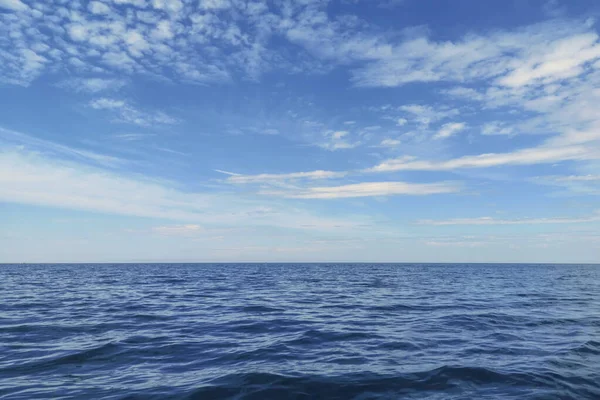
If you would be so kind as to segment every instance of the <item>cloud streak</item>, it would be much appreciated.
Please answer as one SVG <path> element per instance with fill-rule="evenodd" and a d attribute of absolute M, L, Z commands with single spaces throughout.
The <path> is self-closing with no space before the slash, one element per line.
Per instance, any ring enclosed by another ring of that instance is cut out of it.
<path fill-rule="evenodd" d="M 137 175 L 129 176 L 113 171 L 108 171 L 77 162 L 67 161 L 16 148 L 2 147 L 0 151 L 0 201 L 79 210 L 118 215 L 165 219 L 185 222 L 186 226 L 200 225 L 205 226 L 231 226 L 240 227 L 265 226 L 326 232 L 352 228 L 368 224 L 370 219 L 359 216 L 350 216 L 340 219 L 314 214 L 306 210 L 274 204 L 269 207 L 269 202 L 250 199 L 223 193 L 199 193 L 180 191 L 176 184 Z"/>
<path fill-rule="evenodd" d="M 467 225 L 479 226 L 477 225 L 535 225 L 544 224 L 576 224 L 591 223 L 600 221 L 600 212 L 598 212 L 594 215 L 585 217 L 573 218 L 566 217 L 554 218 L 534 218 L 512 219 L 498 219 L 491 217 L 469 218 L 459 218 L 444 220 L 423 220 L 417 222 L 421 225 L 442 226 Z"/>
<path fill-rule="evenodd" d="M 333 199 L 384 196 L 396 196 L 400 195 L 421 196 L 428 195 L 458 193 L 461 189 L 461 185 L 453 182 L 423 183 L 391 182 L 363 182 L 363 183 L 338 186 L 324 187 L 314 187 L 297 191 L 262 191 L 258 193 L 266 195 L 298 199 Z"/>
<path fill-rule="evenodd" d="M 89 106 L 94 109 L 99 110 L 106 110 L 116 114 L 118 116 L 116 120 L 118 122 L 128 123 L 144 127 L 149 127 L 157 124 L 164 125 L 171 125 L 179 123 L 179 120 L 161 111 L 151 112 L 142 111 L 123 100 L 108 98 L 100 98 L 90 101 Z"/>
<path fill-rule="evenodd" d="M 264 183 L 270 183 L 294 180 L 315 180 L 339 178 L 343 177 L 348 173 L 344 172 L 338 172 L 319 170 L 316 171 L 288 173 L 284 174 L 269 174 L 247 175 L 232 174 L 227 180 L 227 182 L 237 184 Z M 220 172 L 224 171 L 217 171 Z"/>
<path fill-rule="evenodd" d="M 366 170 L 366 172 L 420 171 L 450 171 L 459 169 L 478 168 L 485 168 L 514 165 L 529 165 L 551 163 L 562 161 L 575 160 L 589 160 L 598 158 L 600 155 L 595 149 L 584 146 L 554 147 L 545 146 L 519 150 L 507 153 L 490 153 L 471 156 L 465 156 L 443 161 L 423 161 L 417 160 L 413 157 L 404 157 L 388 160 Z"/>

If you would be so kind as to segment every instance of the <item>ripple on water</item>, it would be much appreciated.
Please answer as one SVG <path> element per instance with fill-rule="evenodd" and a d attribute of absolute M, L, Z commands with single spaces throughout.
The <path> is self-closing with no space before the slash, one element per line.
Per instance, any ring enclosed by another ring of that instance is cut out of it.
<path fill-rule="evenodd" d="M 400 398 L 433 400 L 452 399 L 600 399 L 600 266 L 462 265 L 259 264 L 145 265 L 0 265 L 0 397 L 8 399 L 345 399 L 383 399 Z"/>

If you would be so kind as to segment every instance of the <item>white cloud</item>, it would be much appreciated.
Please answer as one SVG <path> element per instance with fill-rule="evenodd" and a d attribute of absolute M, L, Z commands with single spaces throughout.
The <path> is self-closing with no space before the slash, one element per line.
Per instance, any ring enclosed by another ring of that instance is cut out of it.
<path fill-rule="evenodd" d="M 235 174 L 226 179 L 230 183 L 240 184 L 257 183 L 269 183 L 303 179 L 308 180 L 329 179 L 345 177 L 346 173 L 344 172 L 339 172 L 316 170 L 317 171 L 288 173 L 284 174 L 270 174 L 248 175 L 243 175 Z"/>
<path fill-rule="evenodd" d="M 41 139 L 18 132 L 0 127 L 0 143 L 15 148 L 22 148 L 32 152 L 47 155 L 57 156 L 63 159 L 76 160 L 111 167 L 117 167 L 126 164 L 126 160 L 116 157 L 78 148 L 71 147 Z"/>
<path fill-rule="evenodd" d="M 305 199 L 330 199 L 400 195 L 425 195 L 455 193 L 460 191 L 461 185 L 451 182 L 429 183 L 384 182 L 362 182 L 364 183 L 327 187 L 314 187 L 298 191 L 291 190 L 281 191 L 261 191 L 260 193 L 266 195 L 279 196 L 288 198 Z"/>
<path fill-rule="evenodd" d="M 600 175 L 573 175 L 569 176 L 564 176 L 552 177 L 555 181 L 562 182 L 587 182 L 600 181 Z"/>
<path fill-rule="evenodd" d="M 360 142 L 355 141 L 351 142 L 346 139 L 351 133 L 347 131 L 335 131 L 331 130 L 324 133 L 326 142 L 322 142 L 320 141 L 316 143 L 317 146 L 330 151 L 334 151 L 344 149 L 349 149 L 354 148 L 360 145 Z"/>
<path fill-rule="evenodd" d="M 79 163 L 44 156 L 32 152 L 4 147 L 0 152 L 0 201 L 98 212 L 110 214 L 155 218 L 183 221 L 187 225 L 242 227 L 267 226 L 327 232 L 341 230 L 354 229 L 369 223 L 369 219 L 350 215 L 340 219 L 318 215 L 296 208 L 286 208 L 276 204 L 270 207 L 266 206 L 267 202 L 241 198 L 237 195 L 197 193 L 178 190 L 174 184 L 137 175 L 129 176 Z"/>
<path fill-rule="evenodd" d="M 228 171 L 217 169 L 214 170 L 214 171 L 219 173 L 231 176 L 241 176 L 241 174 Z"/>
<path fill-rule="evenodd" d="M 126 85 L 126 81 L 121 79 L 93 78 L 76 78 L 59 83 L 59 86 L 78 92 L 91 93 L 98 93 L 104 91 L 114 91 L 119 89 Z"/>
<path fill-rule="evenodd" d="M 389 148 L 393 148 L 399 146 L 401 143 L 401 141 L 397 139 L 392 139 L 388 138 L 383 140 L 382 140 L 379 145 L 379 147 Z"/>
<path fill-rule="evenodd" d="M 129 104 L 124 100 L 108 98 L 100 98 L 92 100 L 89 104 L 91 107 L 98 110 L 108 110 L 114 112 L 119 115 L 117 121 L 122 122 L 129 123 L 145 127 L 157 124 L 168 124 L 170 125 L 179 123 L 179 120 L 161 111 L 151 112 L 142 111 Z"/>
<path fill-rule="evenodd" d="M 183 8 L 183 4 L 181 0 L 152 0 L 152 3 L 153 7 L 159 9 L 164 10 L 170 13 L 178 13 Z"/>
<path fill-rule="evenodd" d="M 147 0 L 112 0 L 115 4 L 122 5 L 132 5 L 137 7 L 142 8 L 146 7 L 147 3 Z"/>
<path fill-rule="evenodd" d="M 600 44 L 598 44 L 598 35 L 594 33 L 586 33 L 557 40 L 549 46 L 545 46 L 540 49 L 534 49 L 533 54 L 517 63 L 517 67 L 498 81 L 502 85 L 516 87 L 542 83 L 547 84 L 555 81 L 580 75 L 584 72 L 584 64 L 600 58 Z"/>
<path fill-rule="evenodd" d="M 442 42 L 433 41 L 425 35 L 416 36 L 391 47 L 391 51 L 380 53 L 364 66 L 354 71 L 354 81 L 361 86 L 375 86 L 392 87 L 414 82 L 452 81 L 456 82 L 475 81 L 496 78 L 499 84 L 515 87 L 536 83 L 546 83 L 579 75 L 589 66 L 585 65 L 600 57 L 600 53 L 597 46 L 597 34 L 590 32 L 590 24 L 554 20 L 549 22 L 530 26 L 518 30 L 482 35 L 468 35 L 459 40 Z M 358 57 L 369 61 L 368 56 Z"/>
<path fill-rule="evenodd" d="M 173 33 L 170 21 L 167 20 L 163 20 L 158 23 L 156 27 L 152 33 L 152 37 L 159 40 L 166 40 L 171 39 L 174 37 L 174 33 Z"/>
<path fill-rule="evenodd" d="M 589 216 L 572 218 L 572 217 L 546 218 L 533 218 L 511 219 L 498 219 L 491 217 L 469 218 L 460 218 L 445 220 L 424 220 L 418 221 L 419 224 L 436 226 L 459 225 L 524 225 L 547 224 L 573 224 L 588 223 L 600 221 L 600 213 Z"/>
<path fill-rule="evenodd" d="M 199 0 L 199 7 L 203 9 L 210 10 L 216 10 L 230 8 L 231 4 L 229 0 Z"/>
<path fill-rule="evenodd" d="M 399 126 L 404 126 L 408 121 L 407 119 L 403 118 L 399 118 L 398 120 L 397 118 L 396 125 Z"/>
<path fill-rule="evenodd" d="M 126 105 L 125 101 L 106 98 L 100 98 L 90 102 L 90 106 L 95 109 L 119 109 L 125 107 Z"/>
<path fill-rule="evenodd" d="M 349 134 L 349 132 L 347 131 L 335 131 L 337 132 L 333 132 L 331 136 L 333 139 L 337 140 L 341 139 Z"/>
<path fill-rule="evenodd" d="M 165 236 L 188 236 L 200 233 L 203 231 L 202 227 L 198 225 L 194 224 L 188 224 L 186 225 L 180 225 L 160 226 L 154 227 L 150 230 L 153 232 Z"/>
<path fill-rule="evenodd" d="M 0 0 L 0 8 L 2 8 L 14 11 L 24 11 L 29 9 L 29 7 L 24 3 L 20 0 Z"/>
<path fill-rule="evenodd" d="M 102 61 L 107 65 L 119 69 L 130 71 L 132 67 L 136 62 L 124 52 L 106 52 L 102 57 Z"/>
<path fill-rule="evenodd" d="M 448 241 L 438 241 L 430 240 L 425 242 L 426 246 L 441 247 L 448 247 L 455 248 L 459 247 L 466 248 L 476 248 L 485 246 L 488 243 L 479 241 L 456 240 Z"/>
<path fill-rule="evenodd" d="M 398 107 L 399 110 L 404 112 L 410 114 L 415 121 L 424 126 L 428 126 L 430 124 L 459 114 L 459 111 L 455 109 L 441 108 L 437 109 L 428 105 L 411 104 Z M 402 122 L 402 125 L 406 123 L 406 119 L 400 119 L 396 122 L 398 123 Z"/>
<path fill-rule="evenodd" d="M 421 161 L 417 160 L 413 157 L 403 157 L 386 161 L 366 171 L 371 172 L 414 171 L 439 171 L 460 169 L 467 168 L 485 168 L 509 165 L 529 165 L 549 163 L 570 160 L 585 160 L 594 159 L 600 157 L 600 153 L 585 146 L 575 146 L 561 147 L 539 146 L 541 147 L 523 149 L 508 153 L 492 153 L 461 157 L 444 161 Z"/>
<path fill-rule="evenodd" d="M 566 190 L 557 192 L 562 195 L 568 194 L 569 195 L 591 195 L 593 196 L 600 195 L 600 175 L 595 175 L 590 174 L 586 175 L 576 175 L 554 176 L 542 176 L 533 178 L 530 180 L 532 183 L 552 186 L 565 189 Z"/>
<path fill-rule="evenodd" d="M 482 126 L 481 135 L 511 135 L 515 133 L 514 127 L 508 126 L 504 123 L 497 121 L 494 121 L 486 123 Z"/>
<path fill-rule="evenodd" d="M 87 28 L 83 25 L 79 24 L 72 24 L 67 28 L 70 36 L 72 40 L 79 42 L 86 40 L 88 36 L 88 32 Z"/>
<path fill-rule="evenodd" d="M 102 14 L 107 14 L 111 12 L 111 10 L 109 6 L 104 3 L 97 1 L 93 1 L 89 3 L 88 7 L 89 11 L 93 14 L 101 15 Z"/>
<path fill-rule="evenodd" d="M 458 123 L 454 122 L 456 123 L 448 123 L 443 125 L 434 137 L 434 139 L 443 139 L 448 138 L 459 132 L 464 130 L 466 128 L 466 124 L 461 122 L 462 123 Z"/>

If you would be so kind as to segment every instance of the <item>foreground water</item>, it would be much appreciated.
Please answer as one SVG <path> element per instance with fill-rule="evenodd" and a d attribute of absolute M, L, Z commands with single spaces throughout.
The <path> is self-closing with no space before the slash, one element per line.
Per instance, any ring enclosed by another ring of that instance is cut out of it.
<path fill-rule="evenodd" d="M 356 399 L 402 398 L 415 399 L 600 399 L 600 266 L 504 265 L 352 265 L 251 264 L 141 265 L 0 265 L 0 397 L 4 399 Z"/>

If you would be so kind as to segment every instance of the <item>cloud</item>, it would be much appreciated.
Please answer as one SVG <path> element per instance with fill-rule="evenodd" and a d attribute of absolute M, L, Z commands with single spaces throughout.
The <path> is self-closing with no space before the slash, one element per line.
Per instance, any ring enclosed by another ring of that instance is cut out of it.
<path fill-rule="evenodd" d="M 204 230 L 198 225 L 192 224 L 188 224 L 186 225 L 180 225 L 160 226 L 151 228 L 151 232 L 166 236 L 188 236 L 200 233 Z"/>
<path fill-rule="evenodd" d="M 24 11 L 29 9 L 29 7 L 24 3 L 20 0 L 0 0 L 0 9 L 6 9 L 14 11 Z"/>
<path fill-rule="evenodd" d="M 600 44 L 598 44 L 598 35 L 594 33 L 586 33 L 557 40 L 542 50 L 535 51 L 528 57 L 520 61 L 517 67 L 508 74 L 498 80 L 499 84 L 512 87 L 517 87 L 543 83 L 547 84 L 556 81 L 577 76 L 584 72 L 584 65 L 589 62 L 600 58 Z"/>
<path fill-rule="evenodd" d="M 595 175 L 589 174 L 587 175 L 577 175 L 555 176 L 542 176 L 533 178 L 529 181 L 533 183 L 563 188 L 564 188 L 566 192 L 558 192 L 562 195 L 566 194 L 571 195 L 600 195 L 600 175 Z"/>
<path fill-rule="evenodd" d="M 351 142 L 346 139 L 350 135 L 350 131 L 339 131 L 329 130 L 324 133 L 325 138 L 326 142 L 320 142 L 322 141 L 316 143 L 317 146 L 330 151 L 333 151 L 345 149 L 351 149 L 356 147 L 360 145 L 360 142 L 357 141 Z"/>
<path fill-rule="evenodd" d="M 178 13 L 183 8 L 183 4 L 181 0 L 152 0 L 152 6 L 158 9 L 164 10 L 170 13 Z"/>
<path fill-rule="evenodd" d="M 504 123 L 499 121 L 494 121 L 486 123 L 482 126 L 481 133 L 483 135 L 513 135 L 515 132 L 515 128 L 508 126 Z"/>
<path fill-rule="evenodd" d="M 117 171 L 98 168 L 86 164 L 3 146 L 0 150 L 0 201 L 5 202 L 80 210 L 111 214 L 183 221 L 187 225 L 241 227 L 266 226 L 317 231 L 332 231 L 352 229 L 366 224 L 371 220 L 360 216 L 348 215 L 340 219 L 311 213 L 303 209 L 285 207 L 278 204 L 269 205 L 269 201 L 246 199 L 224 193 L 197 193 L 179 190 L 176 184 L 137 175 L 129 176 Z"/>
<path fill-rule="evenodd" d="M 107 14 L 111 12 L 111 10 L 109 6 L 104 3 L 97 1 L 93 1 L 89 3 L 88 7 L 89 11 L 93 14 Z"/>
<path fill-rule="evenodd" d="M 220 10 L 230 8 L 231 4 L 229 0 L 199 0 L 199 7 L 206 10 Z"/>
<path fill-rule="evenodd" d="M 214 171 L 219 173 L 231 176 L 241 176 L 241 174 L 236 173 L 223 170 L 217 169 L 214 170 Z"/>
<path fill-rule="evenodd" d="M 423 126 L 429 126 L 430 124 L 459 114 L 458 109 L 440 108 L 435 108 L 428 105 L 411 104 L 398 107 L 399 110 L 412 116 L 412 119 Z M 402 118 L 397 120 L 397 124 L 402 123 L 403 126 L 406 122 L 406 119 Z"/>
<path fill-rule="evenodd" d="M 327 187 L 314 187 L 298 191 L 260 191 L 261 194 L 288 198 L 305 199 L 331 199 L 380 196 L 403 195 L 427 195 L 455 193 L 461 191 L 461 185 L 451 182 L 429 183 L 384 182 L 362 182 L 364 183 Z"/>
<path fill-rule="evenodd" d="M 560 176 L 552 177 L 550 178 L 558 182 L 591 182 L 600 181 L 600 175 L 571 175 L 569 176 Z"/>
<path fill-rule="evenodd" d="M 388 138 L 383 140 L 382 140 L 378 146 L 378 147 L 387 148 L 393 148 L 398 146 L 401 144 L 401 140 Z"/>
<path fill-rule="evenodd" d="M 29 151 L 47 155 L 58 156 L 64 159 L 82 161 L 87 163 L 91 162 L 94 164 L 111 167 L 116 167 L 127 163 L 126 160 L 114 156 L 98 153 L 93 151 L 67 146 L 37 138 L 23 133 L 7 129 L 0 127 L 0 145 L 9 146 L 13 148 L 23 148 Z"/>
<path fill-rule="evenodd" d="M 512 219 L 496 219 L 491 217 L 469 218 L 459 218 L 444 220 L 424 220 L 418 221 L 418 224 L 425 225 L 440 226 L 463 225 L 525 225 L 548 224 L 575 224 L 595 222 L 600 221 L 600 213 L 595 214 L 587 217 L 572 218 L 568 217 L 550 218 L 534 218 Z"/>
<path fill-rule="evenodd" d="M 425 245 L 435 247 L 466 248 L 476 248 L 485 246 L 488 243 L 480 241 L 467 241 L 463 240 L 443 241 L 435 241 L 431 240 L 425 242 Z"/>
<path fill-rule="evenodd" d="M 466 124 L 461 122 L 462 123 L 448 123 L 443 125 L 434 137 L 434 139 L 443 139 L 448 138 L 459 132 L 464 130 L 466 128 Z"/>
<path fill-rule="evenodd" d="M 132 5 L 141 8 L 145 8 L 147 4 L 147 0 L 112 0 L 115 4 L 122 5 Z"/>
<path fill-rule="evenodd" d="M 385 161 L 376 166 L 365 171 L 370 172 L 413 171 L 440 171 L 453 170 L 467 168 L 485 168 L 512 165 L 529 165 L 549 163 L 571 160 L 585 160 L 594 159 L 600 157 L 599 153 L 585 146 L 552 147 L 548 146 L 541 146 L 539 147 L 522 149 L 507 153 L 490 153 L 471 156 L 465 156 L 444 161 L 421 161 L 417 160 L 413 157 L 403 157 Z"/>
<path fill-rule="evenodd" d="M 99 98 L 91 101 L 89 104 L 91 108 L 99 110 L 110 110 L 118 115 L 117 121 L 147 127 L 159 124 L 163 124 L 170 125 L 180 123 L 177 119 L 161 111 L 151 113 L 142 111 L 134 107 L 123 100 L 108 98 Z"/>
<path fill-rule="evenodd" d="M 156 134 L 148 133 L 124 133 L 122 134 L 118 134 L 114 135 L 114 137 L 120 140 L 127 141 L 137 141 L 141 140 L 146 139 L 150 137 L 156 136 Z"/>
<path fill-rule="evenodd" d="M 450 41 L 433 41 L 425 35 L 414 36 L 400 43 L 391 46 L 390 51 L 381 53 L 370 59 L 362 57 L 370 62 L 354 71 L 354 82 L 360 86 L 393 87 L 413 82 L 429 82 L 446 81 L 450 82 L 483 81 L 487 79 L 496 79 L 499 85 L 515 87 L 541 83 L 548 83 L 582 74 L 593 60 L 600 58 L 596 33 L 590 32 L 591 24 L 556 20 L 506 32 L 497 32 L 485 35 L 467 35 L 460 40 Z"/>
<path fill-rule="evenodd" d="M 120 109 L 126 106 L 126 105 L 125 101 L 106 98 L 99 98 L 101 99 L 97 99 L 90 102 L 90 106 L 95 109 Z"/>
<path fill-rule="evenodd" d="M 243 175 L 235 174 L 227 178 L 227 182 L 237 184 L 264 183 L 281 182 L 291 180 L 314 180 L 325 179 L 340 178 L 345 176 L 346 172 L 339 172 L 316 170 L 317 171 L 303 172 L 299 172 L 283 174 L 270 174 L 248 175 Z M 218 172 L 227 173 L 222 171 Z"/>
<path fill-rule="evenodd" d="M 85 93 L 97 93 L 105 91 L 115 91 L 122 88 L 126 85 L 126 81 L 121 79 L 93 78 L 76 78 L 64 81 L 59 84 L 60 87 L 66 88 L 76 92 Z"/>

